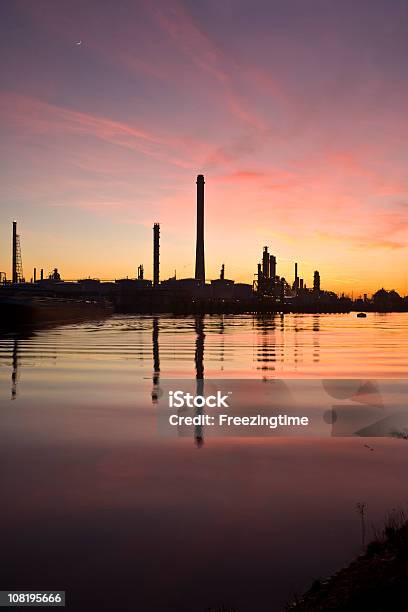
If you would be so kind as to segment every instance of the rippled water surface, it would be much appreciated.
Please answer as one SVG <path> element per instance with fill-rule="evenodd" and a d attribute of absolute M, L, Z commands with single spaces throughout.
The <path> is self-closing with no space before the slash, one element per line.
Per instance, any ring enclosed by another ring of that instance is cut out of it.
<path fill-rule="evenodd" d="M 198 449 L 192 439 L 163 439 L 156 436 L 154 399 L 159 392 L 161 378 L 209 378 L 408 378 L 408 314 L 369 315 L 363 320 L 352 314 L 178 318 L 127 316 L 2 336 L 0 340 L 0 429 L 2 557 L 7 560 L 0 578 L 0 588 L 65 588 L 70 609 L 181 611 L 201 611 L 226 603 L 240 611 L 279 610 L 289 596 L 308 587 L 313 579 L 329 574 L 360 551 L 360 522 L 354 506 L 359 502 L 367 503 L 367 523 L 380 523 L 385 512 L 408 501 L 406 481 L 408 441 L 391 439 L 374 439 L 371 452 L 357 439 L 209 439 Z"/>

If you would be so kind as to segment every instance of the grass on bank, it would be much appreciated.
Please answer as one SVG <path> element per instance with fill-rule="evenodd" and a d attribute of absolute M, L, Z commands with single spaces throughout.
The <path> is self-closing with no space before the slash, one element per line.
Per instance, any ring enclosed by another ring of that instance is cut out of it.
<path fill-rule="evenodd" d="M 364 553 L 359 556 L 349 565 L 325 580 L 315 580 L 309 590 L 301 597 L 297 597 L 283 608 L 287 612 L 359 612 L 366 609 L 372 612 L 400 612 L 408 610 L 408 517 L 406 511 L 393 511 L 386 516 L 382 529 L 374 531 L 374 538 L 365 548 Z"/>

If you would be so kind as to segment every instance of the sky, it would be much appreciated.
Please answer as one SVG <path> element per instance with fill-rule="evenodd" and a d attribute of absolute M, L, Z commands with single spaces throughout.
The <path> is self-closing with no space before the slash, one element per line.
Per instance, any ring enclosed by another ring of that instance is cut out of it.
<path fill-rule="evenodd" d="M 97 277 L 103 279 L 135 277 L 138 264 L 144 263 L 146 277 L 152 277 L 152 223 L 161 223 L 161 278 L 194 276 L 195 249 L 195 175 L 203 172 L 206 182 L 205 250 L 207 278 L 217 278 L 223 262 L 228 278 L 251 283 L 265 244 L 277 258 L 277 273 L 292 281 L 294 262 L 299 262 L 299 275 L 311 286 L 314 270 L 319 269 L 324 289 L 356 295 L 383 287 L 407 294 L 408 180 L 408 83 L 406 63 L 408 52 L 408 1 L 394 0 L 120 0 L 4 0 L 0 6 L 0 60 L 2 76 L 0 87 L 0 270 L 11 276 L 11 221 L 17 220 L 21 240 L 24 274 L 30 279 L 34 265 L 48 273 L 57 266 L 63 278 Z"/>

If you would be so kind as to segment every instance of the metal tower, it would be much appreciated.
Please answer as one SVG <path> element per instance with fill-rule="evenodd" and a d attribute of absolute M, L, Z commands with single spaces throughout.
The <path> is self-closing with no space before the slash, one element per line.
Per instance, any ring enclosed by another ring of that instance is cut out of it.
<path fill-rule="evenodd" d="M 155 223 L 153 227 L 153 287 L 159 287 L 160 265 L 159 255 L 160 247 L 160 223 Z"/>
<path fill-rule="evenodd" d="M 23 282 L 23 272 L 21 250 L 20 237 L 17 233 L 17 224 L 14 220 L 13 225 L 13 235 L 12 258 L 12 282 L 14 283 Z"/>
<path fill-rule="evenodd" d="M 20 235 L 17 234 L 16 239 L 16 264 L 17 278 L 17 282 L 21 282 L 25 279 L 23 279 L 23 274 L 22 257 L 21 252 Z"/>

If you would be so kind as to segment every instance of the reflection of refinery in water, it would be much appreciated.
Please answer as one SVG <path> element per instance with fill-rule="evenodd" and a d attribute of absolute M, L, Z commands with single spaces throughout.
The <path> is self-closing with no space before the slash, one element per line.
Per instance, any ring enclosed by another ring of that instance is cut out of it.
<path fill-rule="evenodd" d="M 264 246 L 261 261 L 258 265 L 253 284 L 239 283 L 225 277 L 225 264 L 221 265 L 219 278 L 206 282 L 205 270 L 204 215 L 205 210 L 204 193 L 204 175 L 197 175 L 195 277 L 178 279 L 175 273 L 172 278 L 160 281 L 160 223 L 153 223 L 153 280 L 144 279 L 144 264 L 139 264 L 136 279 L 118 279 L 114 281 L 104 281 L 88 278 L 75 281 L 62 281 L 57 268 L 45 277 L 42 268 L 38 279 L 35 267 L 30 282 L 24 282 L 20 240 L 17 230 L 17 223 L 13 221 L 12 258 L 11 282 L 7 280 L 4 272 L 0 273 L 2 286 L 33 294 L 54 295 L 107 298 L 113 301 L 117 309 L 139 312 L 180 312 L 199 311 L 264 312 L 312 311 L 328 312 L 349 311 L 352 301 L 342 295 L 339 299 L 334 293 L 321 290 L 319 271 L 314 271 L 312 287 L 308 287 L 304 279 L 298 276 L 298 263 L 294 263 L 294 279 L 292 283 L 277 274 L 277 258 L 269 252 L 268 246 Z"/>

